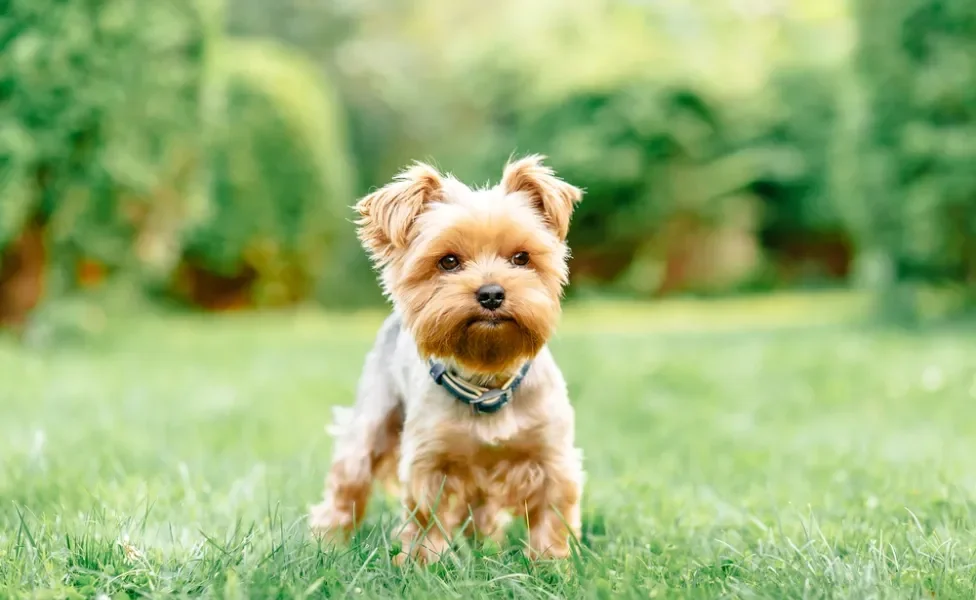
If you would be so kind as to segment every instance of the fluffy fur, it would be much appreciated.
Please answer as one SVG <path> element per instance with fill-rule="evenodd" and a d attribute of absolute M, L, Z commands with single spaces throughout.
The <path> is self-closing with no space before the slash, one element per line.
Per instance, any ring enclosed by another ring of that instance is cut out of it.
<path fill-rule="evenodd" d="M 381 480 L 400 493 L 403 509 L 403 555 L 432 560 L 449 547 L 456 532 L 496 537 L 503 533 L 506 510 L 527 519 L 533 555 L 566 557 L 571 536 L 579 536 L 582 458 L 574 443 L 574 413 L 569 402 L 565 382 L 546 345 L 560 314 L 560 298 L 568 277 L 566 237 L 572 212 L 581 195 L 580 190 L 556 177 L 537 155 L 507 164 L 499 184 L 489 189 L 473 189 L 425 164 L 414 164 L 391 183 L 357 202 L 359 237 L 380 271 L 383 288 L 395 307 L 367 358 L 354 406 L 337 410 L 332 428 L 335 446 L 323 502 L 311 509 L 312 530 L 322 535 L 347 534 L 362 520 L 374 480 Z M 495 414 L 476 414 L 432 381 L 428 373 L 427 358 L 439 359 L 467 380 L 498 387 L 530 359 L 533 364 L 510 404 Z M 503 286 L 506 299 L 496 311 L 487 310 L 477 302 L 476 291 L 488 282 Z M 451 254 L 460 264 L 455 270 L 444 270 L 441 260 Z M 526 265 L 512 259 L 517 253 L 528 253 Z"/>

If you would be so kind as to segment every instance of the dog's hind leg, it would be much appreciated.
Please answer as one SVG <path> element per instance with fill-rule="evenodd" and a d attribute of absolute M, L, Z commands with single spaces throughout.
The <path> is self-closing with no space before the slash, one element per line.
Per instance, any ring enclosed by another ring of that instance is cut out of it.
<path fill-rule="evenodd" d="M 404 416 L 402 403 L 385 368 L 399 325 L 388 321 L 380 332 L 376 345 L 367 357 L 354 407 L 335 407 L 333 422 L 328 430 L 335 438 L 331 466 L 326 482 L 323 502 L 311 508 L 310 525 L 314 532 L 319 536 L 347 535 L 362 522 L 374 479 L 385 479 L 389 473 L 388 464 L 396 465 Z"/>

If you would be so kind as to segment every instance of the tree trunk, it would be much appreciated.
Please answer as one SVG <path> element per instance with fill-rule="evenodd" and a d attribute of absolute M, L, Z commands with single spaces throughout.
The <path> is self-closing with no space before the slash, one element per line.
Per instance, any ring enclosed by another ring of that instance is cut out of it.
<path fill-rule="evenodd" d="M 236 311 L 253 308 L 254 304 L 252 297 L 253 289 L 258 274 L 249 267 L 242 268 L 239 273 L 229 276 L 217 274 L 188 260 L 184 260 L 176 270 L 172 288 L 173 293 L 180 299 L 204 310 L 217 312 Z"/>
<path fill-rule="evenodd" d="M 47 258 L 44 227 L 38 219 L 28 223 L 19 236 L 0 252 L 0 327 L 20 330 L 25 324 L 30 313 L 37 305 L 43 296 Z"/>

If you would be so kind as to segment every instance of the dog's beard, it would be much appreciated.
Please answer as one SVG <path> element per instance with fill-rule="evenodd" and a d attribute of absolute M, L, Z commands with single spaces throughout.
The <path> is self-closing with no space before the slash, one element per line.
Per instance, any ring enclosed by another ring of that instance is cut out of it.
<path fill-rule="evenodd" d="M 537 311 L 521 312 L 500 310 L 491 311 L 432 303 L 408 322 L 422 355 L 451 359 L 463 368 L 478 373 L 503 373 L 517 368 L 520 364 L 536 355 L 545 344 L 551 330 L 551 323 Z"/>

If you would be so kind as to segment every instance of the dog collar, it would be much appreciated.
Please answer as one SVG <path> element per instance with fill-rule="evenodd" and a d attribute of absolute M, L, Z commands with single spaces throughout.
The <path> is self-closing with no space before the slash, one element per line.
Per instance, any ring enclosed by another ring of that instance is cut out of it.
<path fill-rule="evenodd" d="M 472 407 L 475 413 L 490 414 L 497 412 L 509 402 L 531 366 L 531 361 L 525 363 L 517 373 L 499 388 L 486 388 L 467 381 L 451 372 L 444 364 L 429 360 L 430 375 L 436 383 L 445 389 L 458 400 Z"/>

